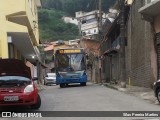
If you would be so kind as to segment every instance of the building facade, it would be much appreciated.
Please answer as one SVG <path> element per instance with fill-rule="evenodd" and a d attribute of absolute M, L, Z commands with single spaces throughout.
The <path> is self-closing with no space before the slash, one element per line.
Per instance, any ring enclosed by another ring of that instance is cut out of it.
<path fill-rule="evenodd" d="M 152 87 L 154 81 L 156 81 L 158 76 L 157 71 L 159 70 L 158 55 L 158 48 L 159 34 L 158 34 L 160 31 L 158 31 L 159 27 L 158 28 L 159 24 L 158 16 L 150 15 L 152 18 L 147 15 L 146 11 L 150 12 L 152 11 L 151 9 L 147 10 L 145 6 L 153 5 L 153 4 L 156 0 L 155 1 L 143 0 L 126 0 L 125 5 L 125 39 L 125 53 L 126 69 L 125 74 L 126 72 L 126 83 L 130 83 L 132 85 L 146 87 Z M 104 47 L 102 48 L 103 54 L 106 57 L 102 60 L 103 66 L 103 72 L 105 76 L 105 80 L 108 81 L 112 81 L 115 79 L 118 83 L 119 81 L 121 68 L 120 67 L 120 56 L 119 54 L 120 50 L 116 48 L 121 47 L 120 40 L 118 39 L 121 32 L 120 25 L 121 16 L 118 17 L 116 22 L 116 20 L 111 24 L 107 24 L 106 29 L 106 31 L 104 28 L 104 35 L 105 41 L 102 43 Z M 119 46 L 120 47 L 113 47 L 117 44 L 118 42 Z M 149 22 L 148 20 L 153 20 Z M 155 6 L 152 8 L 156 8 Z M 146 19 L 146 21 L 144 20 L 142 19 Z"/>
<path fill-rule="evenodd" d="M 38 22 L 38 18 L 37 9 L 42 6 L 41 5 L 41 1 L 39 0 L 1 0 L 0 3 L 0 30 L 0 58 L 4 59 L 5 58 L 13 58 L 23 60 L 31 69 L 31 70 L 33 77 L 38 76 L 40 80 L 41 70 L 41 65 L 42 63 L 40 53 L 37 47 L 39 44 L 39 35 Z M 35 75 L 35 71 L 37 71 L 37 75 Z M 37 68 L 36 70 L 34 69 Z"/>
<path fill-rule="evenodd" d="M 99 19 L 100 15 L 99 14 L 99 10 L 95 10 L 90 12 L 86 12 L 80 11 L 76 12 L 76 17 L 79 23 L 79 28 L 81 33 L 83 37 L 84 38 L 91 39 L 95 39 L 99 38 L 97 36 L 99 33 Z M 102 18 L 102 23 L 105 19 L 106 15 L 103 13 Z"/>
<path fill-rule="evenodd" d="M 29 59 L 35 58 L 38 60 L 40 60 L 39 52 L 37 48 L 37 47 L 39 44 L 39 39 L 38 22 L 37 7 L 40 7 L 40 0 L 11 0 L 13 1 L 7 0 L 1 0 L 0 9 L 1 12 L 0 13 L 1 18 L 0 23 L 1 27 L 0 30 L 0 57 L 3 58 L 12 58 L 25 59 L 23 58 Z"/>
<path fill-rule="evenodd" d="M 126 35 L 127 39 L 126 54 L 126 70 L 127 76 L 126 80 L 128 81 L 130 77 L 131 82 L 131 86 L 132 85 L 147 87 L 151 87 L 153 83 L 155 80 L 155 57 L 153 38 L 152 28 L 151 27 L 150 23 L 145 21 L 141 19 L 141 15 L 138 11 L 141 7 L 145 5 L 146 0 L 140 0 L 142 1 L 136 0 L 134 0 L 130 8 L 130 12 L 126 26 Z"/>
<path fill-rule="evenodd" d="M 78 20 L 77 19 L 72 17 L 68 17 L 64 16 L 62 19 L 67 23 L 71 23 L 77 25 L 78 25 Z"/>
<path fill-rule="evenodd" d="M 118 80 L 119 78 L 120 73 L 119 66 L 119 53 L 118 51 L 120 47 L 119 46 L 119 41 L 120 29 L 120 25 L 118 23 L 119 18 L 119 14 L 118 10 L 111 8 L 113 9 L 109 9 L 109 13 L 107 14 L 107 18 L 104 24 L 103 23 L 102 32 L 103 38 L 101 44 L 101 49 L 102 57 L 101 61 L 102 65 L 102 79 L 108 82 L 112 82 L 114 80 Z M 115 2 L 115 6 L 117 6 L 116 4 Z"/>
<path fill-rule="evenodd" d="M 152 42 L 151 61 L 151 66 L 153 70 L 153 76 L 155 81 L 160 79 L 160 11 L 159 13 L 160 7 L 159 8 L 160 4 L 160 0 L 147 0 L 149 1 L 145 1 L 145 3 L 139 10 L 139 11 L 141 14 L 142 19 L 147 22 L 150 23 L 152 30 L 153 36 L 152 40 L 151 44 Z"/>

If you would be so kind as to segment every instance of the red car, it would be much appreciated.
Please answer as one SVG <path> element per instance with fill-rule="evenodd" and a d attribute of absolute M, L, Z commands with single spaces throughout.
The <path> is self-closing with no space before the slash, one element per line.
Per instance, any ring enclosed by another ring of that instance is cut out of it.
<path fill-rule="evenodd" d="M 30 68 L 26 66 L 24 62 L 20 60 L 16 59 L 0 59 L 0 106 L 4 106 L 19 105 L 31 106 L 31 108 L 36 109 L 40 108 L 41 104 L 41 99 L 39 95 L 38 94 L 38 90 L 35 85 L 33 81 L 37 79 L 32 79 L 31 74 Z"/>

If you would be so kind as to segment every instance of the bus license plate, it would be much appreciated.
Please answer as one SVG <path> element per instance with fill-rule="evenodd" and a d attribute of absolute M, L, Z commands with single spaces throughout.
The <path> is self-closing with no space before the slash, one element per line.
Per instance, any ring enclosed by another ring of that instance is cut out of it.
<path fill-rule="evenodd" d="M 5 96 L 4 99 L 4 101 L 18 101 L 19 99 L 19 97 L 17 96 Z"/>

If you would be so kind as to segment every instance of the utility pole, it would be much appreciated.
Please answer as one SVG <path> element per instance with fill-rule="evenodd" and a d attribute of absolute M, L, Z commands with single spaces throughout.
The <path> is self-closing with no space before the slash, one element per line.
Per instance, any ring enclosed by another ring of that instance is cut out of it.
<path fill-rule="evenodd" d="M 99 31 L 101 34 L 102 26 L 102 0 L 99 0 Z M 99 33 L 99 35 L 100 35 L 100 34 Z"/>
<path fill-rule="evenodd" d="M 99 43 L 101 43 L 101 33 L 102 33 L 102 0 L 99 0 L 99 21 L 98 21 L 98 25 L 99 25 L 99 37 L 98 38 L 99 38 Z M 99 49 L 99 52 L 98 52 L 99 54 L 98 54 L 98 63 L 100 63 L 98 64 L 98 69 L 99 69 L 99 82 L 102 83 L 102 80 L 101 80 L 101 61 L 99 57 L 100 57 L 100 54 L 101 54 L 101 48 Z M 100 46 L 101 47 L 101 46 Z"/>
<path fill-rule="evenodd" d="M 121 86 L 122 88 L 126 88 L 126 71 L 125 56 L 125 19 L 124 21 L 125 13 L 125 0 L 121 0 L 120 2 L 122 3 L 120 3 L 121 7 L 121 13 L 120 28 L 120 69 L 121 67 L 120 73 L 121 71 L 120 76 Z"/>
<path fill-rule="evenodd" d="M 78 25 L 79 31 L 80 43 L 80 47 L 83 48 L 84 47 L 83 44 L 83 40 L 81 30 L 81 20 L 79 19 Z"/>

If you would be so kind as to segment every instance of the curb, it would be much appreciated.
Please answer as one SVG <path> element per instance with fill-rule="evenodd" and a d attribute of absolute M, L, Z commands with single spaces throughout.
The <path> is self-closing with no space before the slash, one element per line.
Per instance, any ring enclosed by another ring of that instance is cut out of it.
<path fill-rule="evenodd" d="M 37 85 L 36 88 L 37 86 L 38 91 L 41 91 L 46 89 L 45 86 L 41 85 Z"/>
<path fill-rule="evenodd" d="M 118 90 L 119 89 L 114 86 L 109 84 L 105 84 L 104 86 L 105 86 L 112 89 Z"/>
<path fill-rule="evenodd" d="M 154 104 L 160 104 L 160 103 L 158 103 L 155 97 L 152 97 L 154 96 L 150 93 L 152 92 L 146 92 L 142 91 L 144 92 L 140 91 L 130 91 L 126 89 L 128 88 L 120 88 L 117 86 L 112 85 L 108 84 L 103 85 L 105 86 L 112 89 L 117 90 L 124 93 L 129 94 L 142 99 L 142 100 L 146 100 Z"/>

